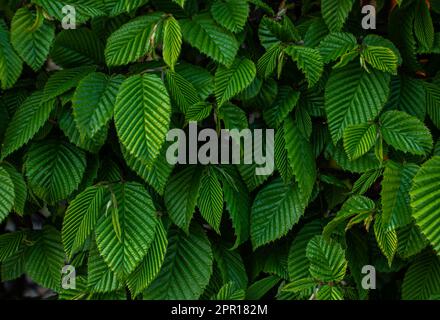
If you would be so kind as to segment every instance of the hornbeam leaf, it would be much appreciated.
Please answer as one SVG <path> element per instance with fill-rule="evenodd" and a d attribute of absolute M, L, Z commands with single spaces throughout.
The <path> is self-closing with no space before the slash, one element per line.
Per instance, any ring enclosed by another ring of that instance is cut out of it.
<path fill-rule="evenodd" d="M 411 116 L 404 112 L 398 111 L 388 111 L 381 116 L 381 130 L 384 140 L 390 145 L 399 150 L 417 155 L 424 155 L 431 151 L 433 147 L 433 140 L 430 131 L 420 120 L 413 116 Z"/>
<path fill-rule="evenodd" d="M 411 200 L 412 214 L 415 219 L 417 224 L 422 232 L 430 242 L 437 254 L 440 255 L 440 229 L 439 225 L 440 221 L 440 188 L 438 188 L 438 182 L 440 178 L 440 156 L 435 156 L 423 164 L 421 168 L 417 173 L 413 180 L 413 184 L 410 192 Z"/>
<path fill-rule="evenodd" d="M 198 14 L 200 15 L 193 16 L 191 20 L 180 20 L 184 40 L 194 47 L 214 60 L 226 66 L 231 66 L 238 51 L 239 45 L 233 34 L 226 31 L 216 24 L 209 14 Z"/>
<path fill-rule="evenodd" d="M 154 238 L 157 222 L 156 211 L 151 197 L 141 184 L 135 183 L 120 183 L 108 186 L 108 190 L 112 193 L 116 202 L 112 206 L 117 206 L 120 229 L 120 237 L 117 236 L 110 213 L 103 214 L 97 223 L 96 232 L 96 239 L 100 253 L 110 268 L 120 278 L 125 279 L 128 275 L 132 273 L 147 253 Z"/>
<path fill-rule="evenodd" d="M 25 8 L 20 8 L 15 14 L 11 23 L 11 40 L 12 44 L 22 58 L 33 70 L 38 71 L 42 66 L 46 60 L 55 34 L 54 26 L 48 23 L 38 14 L 36 15 Z"/>
<path fill-rule="evenodd" d="M 376 70 L 371 70 L 368 72 L 360 68 L 358 62 L 353 62 L 344 67 L 333 70 L 327 83 L 325 91 L 325 107 L 328 119 L 330 132 L 333 140 L 335 144 L 342 138 L 345 128 L 350 125 L 367 123 L 375 118 L 383 107 L 388 97 L 390 89 L 389 88 L 390 76 L 382 71 Z"/>
<path fill-rule="evenodd" d="M 236 59 L 233 64 L 229 67 L 220 66 L 217 71 L 215 77 L 215 89 L 217 102 L 219 107 L 220 107 L 236 95 L 241 92 L 252 83 L 256 75 L 256 68 L 254 64 L 251 60 L 247 59 Z"/>
<path fill-rule="evenodd" d="M 160 78 L 155 75 L 148 74 L 133 76 L 125 80 L 120 87 L 116 102 L 114 118 L 117 132 L 121 142 L 130 154 L 141 159 L 146 163 L 153 163 L 159 154 L 169 128 L 171 112 L 171 106 L 169 97 L 166 89 Z"/>
<path fill-rule="evenodd" d="M 254 249 L 280 238 L 288 232 L 304 213 L 305 206 L 297 184 L 291 185 L 285 185 L 282 180 L 278 178 L 261 190 L 257 195 L 252 207 L 251 218 L 251 238 Z"/>

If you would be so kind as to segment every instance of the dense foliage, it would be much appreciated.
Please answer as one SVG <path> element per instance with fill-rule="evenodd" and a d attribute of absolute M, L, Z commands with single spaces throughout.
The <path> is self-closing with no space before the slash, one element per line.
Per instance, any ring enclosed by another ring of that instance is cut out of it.
<path fill-rule="evenodd" d="M 265 1 L 259 0 L 0 0 L 0 150 L 0 294 L 18 296 L 26 278 L 56 294 L 59 299 L 381 299 L 439 299 L 440 289 L 440 0 L 361 1 L 341 0 Z M 171 165 L 166 159 L 167 133 L 171 128 L 188 128 L 189 121 L 197 121 L 200 128 L 275 129 L 274 149 L 276 170 L 269 176 L 255 175 L 256 164 Z M 377 12 L 377 29 L 363 29 L 363 5 L 375 5 Z M 76 288 L 65 289 L 62 284 L 64 265 L 76 267 Z M 364 267 L 369 265 L 376 269 L 376 290 L 363 289 Z M 77 29 L 63 29 L 67 3 L 75 7 Z"/>

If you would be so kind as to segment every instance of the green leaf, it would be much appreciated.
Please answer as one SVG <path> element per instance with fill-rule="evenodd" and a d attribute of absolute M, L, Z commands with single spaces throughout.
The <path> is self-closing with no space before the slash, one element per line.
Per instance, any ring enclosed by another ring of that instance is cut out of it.
<path fill-rule="evenodd" d="M 389 230 L 382 220 L 382 215 L 376 215 L 375 220 L 374 227 L 374 231 L 375 237 L 380 249 L 387 259 L 389 267 L 391 267 L 398 245 L 398 240 L 396 230 L 393 229 Z"/>
<path fill-rule="evenodd" d="M 185 115 L 185 117 L 186 121 L 190 122 L 191 121 L 201 121 L 207 118 L 211 114 L 212 110 L 212 105 L 209 103 L 203 102 L 199 102 L 195 104 L 190 106 L 187 111 Z"/>
<path fill-rule="evenodd" d="M 247 289 L 246 296 L 246 300 L 261 300 L 267 293 L 269 291 L 274 287 L 280 282 L 280 278 L 278 276 L 274 276 L 272 275 L 259 280 L 255 282 Z"/>
<path fill-rule="evenodd" d="M 320 78 L 323 72 L 324 67 L 324 63 L 321 55 L 317 49 L 310 48 L 301 46 L 291 45 L 285 49 L 286 54 L 287 54 L 296 62 L 298 67 L 305 75 L 309 85 L 307 86 L 310 88 L 316 84 Z"/>
<path fill-rule="evenodd" d="M 235 168 L 236 167 L 223 167 L 225 174 L 219 174 L 218 176 L 222 183 L 226 210 L 229 212 L 236 237 L 236 241 L 234 245 L 233 249 L 237 247 L 248 239 L 249 235 L 249 225 L 251 206 L 251 202 L 248 188 Z"/>
<path fill-rule="evenodd" d="M 355 160 L 357 159 L 369 151 L 374 145 L 376 141 L 377 137 L 377 129 L 376 125 L 372 124 L 365 124 L 351 125 L 347 127 L 344 131 L 343 138 L 344 144 L 344 148 L 350 160 Z"/>
<path fill-rule="evenodd" d="M 440 156 L 435 156 L 423 164 L 421 168 L 417 173 L 413 180 L 413 184 L 410 192 L 411 200 L 412 214 L 415 219 L 417 224 L 422 232 L 430 242 L 437 254 L 440 252 L 440 228 L 438 228 L 438 223 L 440 215 L 440 190 L 438 187 L 438 182 L 440 178 Z"/>
<path fill-rule="evenodd" d="M 316 165 L 313 152 L 310 143 L 305 138 L 299 130 L 298 126 L 290 119 L 286 119 L 284 123 L 284 133 L 285 145 L 291 169 L 299 186 L 300 191 L 300 196 L 303 200 L 303 203 L 307 203 L 311 196 L 315 183 L 317 174 L 316 169 Z"/>
<path fill-rule="evenodd" d="M 16 254 L 19 251 L 23 241 L 25 239 L 25 235 L 23 232 L 19 231 L 17 232 L 13 232 L 7 233 L 0 235 L 0 262 L 3 262 L 2 263 L 12 256 Z M 1 170 L 0 173 L 1 175 Z"/>
<path fill-rule="evenodd" d="M 155 280 L 144 293 L 143 298 L 155 300 L 193 300 L 199 298 L 208 284 L 212 272 L 213 256 L 209 241 L 201 228 L 193 226 L 188 235 L 177 229 L 170 229 L 168 236 L 168 246 L 163 265 L 159 274 Z"/>
<path fill-rule="evenodd" d="M 135 61 L 148 53 L 153 52 L 162 27 L 162 13 L 158 12 L 154 12 L 137 18 L 125 24 L 111 35 L 108 39 L 105 51 L 105 59 L 108 66 L 118 66 L 127 64 Z"/>
<path fill-rule="evenodd" d="M 426 252 L 418 257 L 411 265 L 405 275 L 402 287 L 402 300 L 427 300 L 431 295 L 440 293 L 440 258 L 428 252 Z"/>
<path fill-rule="evenodd" d="M 336 286 L 324 285 L 319 290 L 316 295 L 317 300 L 343 300 L 344 296 L 343 297 L 343 292 L 337 287 Z"/>
<path fill-rule="evenodd" d="M 55 41 L 51 50 L 50 55 L 56 64 L 65 68 L 69 68 L 81 65 L 87 65 L 102 64 L 104 61 L 104 46 L 96 34 L 92 31 L 83 27 L 83 28 L 64 30 L 57 34 Z"/>
<path fill-rule="evenodd" d="M 227 301 L 234 300 L 244 300 L 246 294 L 244 290 L 239 288 L 234 282 L 229 282 L 224 285 L 214 297 L 212 297 L 212 300 L 223 300 Z"/>
<path fill-rule="evenodd" d="M 87 287 L 93 292 L 97 292 L 101 293 L 114 291 L 122 287 L 122 284 L 118 280 L 116 275 L 108 266 L 99 252 L 97 246 L 95 242 L 93 242 L 91 249 L 89 252 L 88 263 L 87 265 L 88 269 Z"/>
<path fill-rule="evenodd" d="M 322 0 L 321 6 L 322 8 L 322 15 L 326 23 L 331 31 L 334 32 L 340 31 L 343 27 L 348 16 L 353 6 L 354 0 Z"/>
<path fill-rule="evenodd" d="M 91 0 L 74 0 L 69 2 L 65 0 L 32 0 L 32 2 L 38 5 L 44 9 L 49 16 L 54 17 L 61 22 L 66 17 L 62 9 L 64 6 L 74 4 L 75 8 L 76 18 L 76 23 L 81 23 L 87 21 L 91 17 L 96 17 L 105 15 L 105 13 L 95 1 Z"/>
<path fill-rule="evenodd" d="M 330 239 L 331 234 L 344 222 L 349 219 L 356 219 L 357 217 L 364 218 L 367 213 L 368 215 L 374 211 L 375 205 L 373 201 L 367 197 L 355 195 L 347 199 L 340 209 L 336 215 L 325 227 L 322 234 L 325 239 Z"/>
<path fill-rule="evenodd" d="M 274 45 L 281 43 L 279 42 L 287 43 L 298 42 L 301 38 L 298 31 L 293 23 L 287 15 L 283 15 L 282 17 L 277 17 L 271 18 L 266 16 L 261 19 L 260 25 L 258 31 L 258 36 L 260 40 L 262 46 L 267 50 Z"/>
<path fill-rule="evenodd" d="M 184 169 L 171 177 L 166 187 L 164 195 L 165 204 L 171 219 L 176 225 L 188 232 L 188 230 L 195 208 L 198 199 L 201 186 L 202 172 L 197 166 L 191 166 Z"/>
<path fill-rule="evenodd" d="M 421 234 L 420 230 L 414 222 L 403 228 L 398 230 L 398 252 L 397 250 L 398 255 L 406 259 L 415 255 L 421 252 L 429 244 L 426 238 Z"/>
<path fill-rule="evenodd" d="M 433 46 L 434 40 L 434 27 L 430 11 L 428 5 L 425 1 L 418 1 L 415 9 L 414 30 L 416 38 L 420 44 L 419 52 L 430 52 Z"/>
<path fill-rule="evenodd" d="M 220 234 L 220 227 L 223 210 L 223 194 L 221 185 L 216 173 L 214 169 L 209 167 L 205 171 L 200 183 L 200 189 L 199 196 L 197 202 L 199 208 L 202 216 L 217 233 Z"/>
<path fill-rule="evenodd" d="M 358 48 L 357 40 L 351 33 L 339 32 L 334 32 L 329 34 L 320 42 L 319 47 L 320 54 L 323 56 L 324 63 L 328 63 L 334 61 L 348 53 Z"/>
<path fill-rule="evenodd" d="M 297 223 L 304 212 L 305 206 L 297 184 L 291 185 L 284 185 L 283 181 L 278 178 L 261 190 L 257 195 L 252 207 L 251 218 L 251 237 L 254 250 L 259 247 L 282 237 Z"/>
<path fill-rule="evenodd" d="M 12 165 L 6 163 L 0 167 L 4 169 L 8 174 L 12 181 L 14 186 L 14 201 L 13 210 L 20 215 L 24 215 L 25 206 L 27 198 L 27 186 L 25 181 L 23 175 L 16 170 Z"/>
<path fill-rule="evenodd" d="M 44 287 L 55 291 L 59 291 L 61 286 L 62 267 L 63 267 L 65 257 L 59 232 L 53 226 L 46 226 L 40 231 L 33 232 L 31 239 L 33 245 L 26 250 L 26 272 L 35 282 Z"/>
<path fill-rule="evenodd" d="M 90 152 L 95 153 L 99 152 L 101 148 L 107 140 L 108 132 L 108 127 L 106 126 L 102 127 L 95 135 L 92 139 L 84 135 L 82 136 L 76 125 L 74 117 L 71 108 L 65 108 L 62 113 L 59 120 L 59 127 L 68 138 L 71 143 L 82 149 Z"/>
<path fill-rule="evenodd" d="M 133 296 L 137 296 L 152 283 L 159 273 L 165 258 L 168 242 L 167 233 L 161 221 L 159 222 L 156 227 L 155 237 L 146 255 L 127 280 L 127 284 Z"/>
<path fill-rule="evenodd" d="M 205 101 L 209 95 L 213 93 L 214 89 L 214 76 L 210 72 L 203 68 L 198 66 L 182 62 L 176 66 L 176 72 L 180 74 L 185 79 L 191 83 L 200 97 Z"/>
<path fill-rule="evenodd" d="M 49 118 L 50 114 L 55 107 L 55 100 L 43 101 L 44 96 L 42 91 L 36 91 L 20 105 L 9 124 L 5 134 L 5 138 L 2 150 L 2 158 L 6 157 L 21 147 L 34 137 L 34 136 L 43 126 Z"/>
<path fill-rule="evenodd" d="M 122 76 L 115 76 L 111 77 L 101 73 L 91 73 L 81 80 L 75 92 L 72 102 L 73 112 L 76 124 L 81 134 L 92 138 L 109 122 L 113 115 L 114 105 L 119 88 L 124 79 Z"/>
<path fill-rule="evenodd" d="M 45 86 L 44 91 L 44 101 L 49 101 L 65 93 L 71 89 L 77 86 L 78 84 L 83 78 L 96 69 L 96 67 L 92 66 L 87 66 L 85 67 L 80 67 L 58 71 L 52 75 L 50 77 Z"/>
<path fill-rule="evenodd" d="M 248 124 L 248 120 L 245 112 L 240 108 L 235 105 L 230 103 L 225 103 L 218 111 L 218 115 L 221 120 L 223 120 L 225 128 L 229 130 L 236 129 L 240 130 L 247 129 L 249 125 Z"/>
<path fill-rule="evenodd" d="M 375 46 L 368 46 L 361 51 L 361 59 L 363 59 L 375 68 L 382 71 L 390 73 L 395 75 L 397 74 L 398 60 L 398 56 L 390 48 Z"/>
<path fill-rule="evenodd" d="M 221 25 L 227 29 L 233 32 L 240 32 L 243 28 L 247 21 L 249 13 L 249 7 L 246 0 L 216 0 L 211 7 L 211 13 L 214 19 Z"/>
<path fill-rule="evenodd" d="M 248 278 L 243 260 L 238 250 L 232 250 L 221 244 L 217 244 L 213 246 L 214 254 L 214 258 L 220 271 L 223 283 L 233 282 L 238 288 L 245 289 L 248 283 Z"/>
<path fill-rule="evenodd" d="M 4 221 L 11 211 L 14 204 L 15 195 L 14 188 L 14 184 L 12 181 L 11 177 L 6 170 L 0 167 L 0 222 Z"/>
<path fill-rule="evenodd" d="M 253 62 L 248 59 L 237 59 L 229 68 L 221 66 L 217 69 L 215 77 L 215 89 L 217 104 L 220 107 L 236 95 L 241 92 L 251 84 L 256 75 L 256 68 Z"/>
<path fill-rule="evenodd" d="M 85 154 L 80 150 L 68 143 L 58 140 L 50 140 L 33 144 L 30 148 L 26 156 L 25 167 L 27 180 L 30 188 L 38 197 L 51 204 L 53 204 L 60 200 L 65 199 L 75 191 L 80 183 L 86 168 L 86 161 Z"/>
<path fill-rule="evenodd" d="M 267 79 L 275 70 L 278 65 L 278 71 L 283 66 L 284 62 L 284 52 L 283 48 L 281 44 L 276 44 L 271 47 L 262 55 L 258 61 L 257 66 L 258 74 Z M 278 72 L 278 77 L 280 77 L 280 72 Z"/>
<path fill-rule="evenodd" d="M 179 57 L 181 49 L 182 43 L 182 35 L 180 26 L 178 22 L 175 18 L 171 16 L 165 20 L 164 28 L 163 51 L 163 58 L 169 67 L 170 66 L 171 70 L 174 70 L 174 67 Z"/>
<path fill-rule="evenodd" d="M 156 160 L 151 166 L 142 161 L 142 160 L 135 157 L 126 152 L 125 148 L 122 148 L 124 158 L 128 166 L 133 170 L 143 179 L 151 186 L 155 189 L 155 191 L 161 195 L 163 195 L 166 186 L 169 178 L 172 172 L 174 166 L 168 163 L 166 157 L 166 153 L 168 144 L 164 144 L 158 158 Z"/>
<path fill-rule="evenodd" d="M 196 104 L 200 102 L 200 98 L 197 90 L 194 85 L 180 74 L 172 71 L 168 71 L 165 75 L 165 83 L 171 98 L 174 104 L 178 107 L 180 111 L 186 114 L 191 107 Z"/>
<path fill-rule="evenodd" d="M 424 155 L 431 151 L 433 147 L 433 140 L 429 130 L 420 120 L 415 117 L 411 116 L 404 112 L 398 111 L 388 111 L 383 114 L 380 119 L 381 123 L 381 129 L 382 135 L 385 141 L 396 149 L 405 152 L 409 152 L 416 155 Z"/>
<path fill-rule="evenodd" d="M 45 21 L 39 14 L 36 15 L 25 8 L 20 8 L 15 14 L 11 23 L 11 42 L 19 55 L 32 69 L 36 71 L 40 69 L 46 60 L 53 40 L 55 35 L 55 31 L 53 26 Z"/>
<path fill-rule="evenodd" d="M 294 90 L 289 86 L 282 86 L 278 88 L 278 92 L 276 97 L 274 101 L 271 105 L 266 107 L 263 111 L 263 115 L 264 119 L 269 126 L 273 128 L 278 128 L 282 124 L 284 120 L 295 107 L 298 104 L 300 96 L 299 92 Z"/>
<path fill-rule="evenodd" d="M 216 24 L 209 14 L 198 14 L 200 15 L 193 16 L 191 20 L 180 20 L 181 27 L 184 40 L 215 61 L 227 66 L 231 66 L 235 59 L 239 46 L 239 44 L 232 33 L 228 32 Z"/>
<path fill-rule="evenodd" d="M 310 277 L 309 267 L 310 263 L 306 256 L 306 250 L 308 242 L 316 235 L 320 234 L 322 230 L 322 225 L 320 220 L 313 220 L 305 225 L 296 235 L 292 243 L 289 251 L 288 260 L 288 269 L 289 277 L 290 281 L 295 282 L 304 278 Z"/>
<path fill-rule="evenodd" d="M 345 253 L 340 244 L 333 240 L 326 241 L 322 236 L 317 235 L 311 239 L 307 246 L 306 255 L 310 262 L 310 273 L 315 279 L 327 282 L 337 282 L 342 281 L 345 275 L 347 266 L 347 262 L 345 258 Z"/>
<path fill-rule="evenodd" d="M 411 214 L 410 197 L 409 193 L 412 185 L 412 181 L 418 170 L 419 166 L 410 163 L 404 164 L 400 164 L 390 161 L 389 161 L 386 166 L 383 176 L 381 193 L 382 209 L 382 223 L 389 228 L 395 229 L 409 224 L 412 220 Z"/>
<path fill-rule="evenodd" d="M 351 63 L 344 67 L 333 70 L 327 83 L 325 91 L 325 107 L 329 124 L 329 128 L 335 145 L 343 135 L 345 128 L 350 125 L 367 123 L 376 117 L 386 102 L 390 91 L 389 87 L 390 75 L 377 70 L 371 70 L 370 73 L 360 68 L 357 62 Z"/>
<path fill-rule="evenodd" d="M 114 200 L 110 205 L 117 209 L 120 227 L 120 237 L 117 236 L 112 217 L 110 213 L 104 214 L 98 221 L 96 229 L 96 238 L 99 250 L 104 259 L 110 268 L 121 278 L 125 278 L 134 270 L 144 257 L 150 247 L 153 240 L 158 220 L 156 217 L 156 211 L 151 197 L 141 184 L 135 183 L 120 183 L 114 185 L 108 186 L 109 190 L 113 195 Z"/>
<path fill-rule="evenodd" d="M 121 142 L 131 155 L 141 159 L 147 163 L 152 163 L 158 156 L 165 139 L 170 124 L 171 108 L 169 96 L 163 83 L 156 75 L 148 74 L 132 76 L 124 81 L 121 86 L 117 97 L 114 116 L 117 133 Z"/>
<path fill-rule="evenodd" d="M 427 111 L 431 119 L 438 129 L 439 127 L 440 129 L 440 86 L 437 84 L 423 82 L 426 92 L 426 105 Z"/>
<path fill-rule="evenodd" d="M 63 222 L 62 231 L 62 237 L 64 248 L 68 257 L 72 257 L 75 252 L 82 247 L 95 228 L 98 218 L 105 210 L 106 193 L 104 187 L 92 186 L 80 193 L 70 204 L 66 211 Z"/>
<path fill-rule="evenodd" d="M 23 68 L 22 62 L 20 58 L 14 50 L 12 46 L 9 41 L 10 35 L 5 22 L 3 19 L 0 19 L 0 81 L 1 89 L 5 90 L 13 87 L 16 82 L 20 76 Z"/>

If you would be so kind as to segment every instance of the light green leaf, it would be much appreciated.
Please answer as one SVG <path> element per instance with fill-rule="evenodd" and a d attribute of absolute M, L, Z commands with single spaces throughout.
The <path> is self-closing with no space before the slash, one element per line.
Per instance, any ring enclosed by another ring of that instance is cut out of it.
<path fill-rule="evenodd" d="M 178 22 L 175 18 L 171 16 L 165 20 L 164 27 L 163 52 L 163 58 L 169 67 L 170 66 L 171 70 L 174 70 L 174 67 L 179 57 L 181 49 L 182 43 L 182 35 L 180 26 Z"/>

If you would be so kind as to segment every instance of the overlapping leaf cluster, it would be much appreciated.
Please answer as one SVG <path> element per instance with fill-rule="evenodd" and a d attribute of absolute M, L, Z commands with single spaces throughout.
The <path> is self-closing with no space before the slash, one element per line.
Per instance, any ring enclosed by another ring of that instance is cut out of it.
<path fill-rule="evenodd" d="M 0 173 L 0 282 L 16 281 L 24 274 L 62 299 L 315 299 L 326 300 L 378 298 L 439 299 L 440 293 L 440 3 L 434 0 L 368 1 L 343 0 L 299 1 L 224 0 L 71 0 L 33 0 L 29 1 L 1 0 L 0 5 L 0 132 L 1 150 Z M 200 128 L 233 129 L 275 128 L 275 172 L 269 176 L 257 176 L 255 164 L 170 165 L 166 159 L 166 134 L 172 127 L 187 130 L 189 121 L 197 121 Z M 363 30 L 361 7 L 368 4 L 377 6 L 377 30 Z M 376 267 L 378 288 L 371 292 L 362 287 L 363 269 L 367 264 Z M 66 3 L 75 7 L 77 28 L 65 30 L 61 28 Z M 76 267 L 76 289 L 61 288 L 64 265 Z"/>

